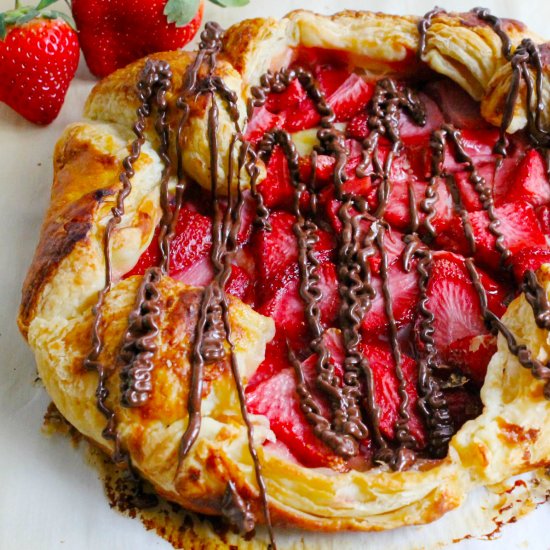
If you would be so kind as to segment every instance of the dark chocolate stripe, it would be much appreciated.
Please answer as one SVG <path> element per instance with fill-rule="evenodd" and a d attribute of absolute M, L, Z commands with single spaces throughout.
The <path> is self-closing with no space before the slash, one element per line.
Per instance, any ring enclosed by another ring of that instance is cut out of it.
<path fill-rule="evenodd" d="M 154 366 L 152 359 L 157 348 L 154 341 L 158 333 L 159 302 L 160 296 L 157 286 L 163 276 L 169 269 L 169 246 L 173 233 L 172 226 L 175 225 L 169 203 L 168 187 L 171 165 L 169 154 L 169 146 L 170 138 L 167 117 L 168 108 L 166 94 L 172 83 L 172 72 L 168 63 L 157 60 L 148 60 L 147 63 L 156 74 L 153 105 L 157 111 L 155 129 L 160 141 L 158 153 L 163 165 L 160 187 L 160 199 L 162 211 L 159 240 L 162 257 L 161 269 L 152 268 L 145 274 L 140 285 L 135 308 L 130 315 L 129 324 L 118 359 L 123 365 L 120 375 L 121 379 L 121 404 L 128 407 L 137 407 L 147 403 L 152 390 L 151 375 Z"/>
<path fill-rule="evenodd" d="M 531 270 L 527 270 L 524 275 L 524 279 L 520 289 L 524 292 L 526 300 L 530 305 L 532 307 L 537 325 L 540 329 L 550 330 L 550 305 L 546 290 L 539 282 L 536 273 Z"/>
<path fill-rule="evenodd" d="M 501 256 L 501 265 L 506 266 L 507 260 L 511 257 L 511 252 L 505 242 L 505 235 L 499 230 L 500 222 L 496 213 L 492 193 L 492 189 L 486 185 L 484 178 L 480 176 L 471 157 L 467 154 L 459 131 L 450 125 L 446 125 L 442 128 L 446 131 L 446 136 L 452 141 L 456 149 L 456 161 L 466 163 L 466 169 L 469 173 L 469 181 L 473 186 L 479 197 L 483 209 L 487 212 L 490 222 L 488 226 L 488 231 L 496 238 L 495 247 Z M 467 232 L 466 237 L 470 235 L 473 241 L 473 233 Z"/>
<path fill-rule="evenodd" d="M 103 320 L 102 311 L 105 298 L 112 286 L 111 249 L 111 239 L 113 230 L 121 221 L 124 214 L 124 203 L 132 188 L 131 179 L 135 174 L 133 166 L 140 156 L 142 147 L 145 141 L 144 132 L 147 118 L 151 115 L 154 98 L 158 82 L 158 67 L 155 63 L 147 62 L 138 81 L 137 88 L 140 105 L 137 110 L 137 120 L 133 127 L 136 138 L 131 145 L 131 152 L 123 161 L 123 170 L 120 175 L 120 179 L 122 186 L 116 197 L 116 205 L 112 208 L 110 217 L 105 230 L 103 243 L 105 266 L 105 286 L 99 293 L 97 302 L 93 309 L 94 319 L 92 327 L 92 348 L 84 362 L 85 368 L 96 371 L 99 377 L 96 392 L 96 402 L 98 410 L 107 418 L 107 424 L 102 433 L 103 437 L 114 442 L 114 453 L 112 458 L 116 463 L 125 461 L 130 465 L 128 454 L 121 447 L 120 439 L 116 427 L 116 417 L 114 411 L 105 403 L 109 393 L 106 383 L 112 369 L 104 365 L 99 359 L 104 346 L 103 335 L 99 332 Z"/>
<path fill-rule="evenodd" d="M 454 432 L 452 420 L 445 397 L 433 375 L 435 369 L 437 365 L 434 335 L 435 331 L 434 325 L 435 315 L 429 308 L 429 299 L 427 293 L 427 288 L 431 271 L 432 255 L 431 250 L 421 247 L 418 251 L 419 260 L 417 264 L 417 270 L 419 274 L 418 284 L 420 295 L 418 310 L 421 319 L 420 324 L 419 338 L 423 345 L 421 350 L 416 350 L 419 357 L 418 363 L 419 367 L 418 384 L 420 396 L 418 401 L 418 405 L 423 414 L 428 430 L 428 444 L 429 450 L 435 457 L 442 458 L 447 454 L 449 442 Z"/>
<path fill-rule="evenodd" d="M 160 295 L 157 286 L 162 276 L 160 269 L 154 267 L 147 270 L 142 279 L 138 290 L 135 306 L 129 317 L 129 326 L 125 334 L 119 356 L 119 361 L 122 366 L 120 371 L 121 385 L 121 402 L 124 407 L 139 407 L 148 401 L 152 388 L 152 380 L 151 376 L 154 366 L 153 359 L 157 349 L 155 341 L 159 333 L 158 320 L 160 313 Z"/>
<path fill-rule="evenodd" d="M 417 28 L 419 33 L 419 44 L 417 53 L 417 57 L 420 61 L 425 52 L 427 33 L 432 23 L 432 19 L 437 15 L 446 13 L 444 9 L 436 6 L 431 10 L 425 14 L 417 24 Z"/>
<path fill-rule="evenodd" d="M 509 36 L 503 28 L 502 25 L 502 20 L 496 16 L 490 13 L 490 9 L 479 7 L 471 9 L 471 12 L 482 21 L 490 25 L 493 30 L 500 38 L 502 45 L 502 54 L 505 59 L 509 60 L 512 54 L 512 42 Z"/>
<path fill-rule="evenodd" d="M 402 368 L 402 354 L 397 335 L 397 326 L 393 312 L 393 300 L 388 277 L 388 261 L 384 241 L 384 217 L 391 192 L 391 172 L 394 159 L 401 152 L 403 145 L 399 130 L 399 116 L 403 113 L 410 115 L 413 121 L 420 126 L 426 123 L 426 115 L 423 103 L 407 88 L 399 89 L 395 82 L 389 79 L 378 81 L 369 109 L 368 123 L 371 132 L 363 144 L 363 159 L 356 172 L 360 176 L 371 175 L 378 184 L 378 206 L 373 215 L 377 222 L 375 240 L 380 256 L 380 273 L 385 314 L 388 321 L 388 332 L 396 376 L 398 381 L 398 392 L 400 400 L 395 428 L 396 438 L 399 446 L 395 453 L 390 451 L 385 445 L 381 445 L 375 456 L 377 460 L 389 461 L 393 468 L 400 470 L 411 460 L 416 442 L 410 432 L 409 398 L 406 389 L 406 381 Z M 387 138 L 391 144 L 391 148 L 383 164 L 379 159 L 379 136 Z M 418 225 L 417 216 L 411 216 L 412 226 Z M 370 174 L 367 170 L 368 165 L 372 166 Z"/>

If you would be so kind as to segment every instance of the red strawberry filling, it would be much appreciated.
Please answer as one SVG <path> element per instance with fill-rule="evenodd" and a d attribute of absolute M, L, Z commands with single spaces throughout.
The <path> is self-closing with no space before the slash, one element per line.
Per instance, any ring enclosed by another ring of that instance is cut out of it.
<path fill-rule="evenodd" d="M 550 187 L 544 158 L 520 136 L 513 138 L 507 158 L 500 159 L 492 152 L 500 134 L 481 119 L 478 105 L 447 79 L 416 87 L 426 121 L 422 124 L 404 110 L 395 121 L 403 146 L 392 153 L 392 136 L 380 135 L 376 159 L 367 159 L 363 154 L 372 133 L 371 106 L 376 97 L 377 84 L 348 69 L 349 60 L 344 53 L 302 49 L 296 60 L 310 70 L 340 126 L 347 156 L 346 177 L 339 194 L 335 186 L 336 159 L 318 145 L 315 154 L 300 154 L 299 179 L 307 186 L 298 203 L 301 214 L 315 224 L 311 254 L 317 287 L 321 294 L 317 318 L 323 331 L 322 344 L 330 359 L 333 387 L 342 389 L 349 374 L 344 368 L 349 352 L 342 330 L 345 271 L 341 260 L 346 215 L 359 219 L 361 199 L 371 217 L 365 216 L 354 225 L 357 262 L 361 251 L 366 251 L 355 278 L 370 285 L 370 297 L 362 286 L 361 311 L 355 353 L 367 360 L 373 384 L 369 391 L 365 377 L 359 380 L 361 399 L 373 398 L 378 418 L 362 414 L 368 429 L 357 449 L 367 463 L 378 460 L 375 449 L 382 439 L 391 450 L 408 438 L 407 446 L 430 457 L 429 428 L 420 403 L 419 367 L 430 346 L 420 335 L 427 316 L 420 311 L 422 257 L 431 252 L 424 288 L 426 309 L 433 315 L 433 376 L 437 379 L 455 430 L 480 412 L 479 390 L 496 347 L 496 334 L 488 323 L 466 258 L 471 258 L 487 295 L 488 309 L 500 317 L 518 291 L 525 272 L 549 261 Z M 265 359 L 246 386 L 248 412 L 266 416 L 277 441 L 276 448 L 285 448 L 301 465 L 345 469 L 345 460 L 319 437 L 299 396 L 300 371 L 318 405 L 320 415 L 329 423 L 338 398 L 323 390 L 319 380 L 319 352 L 315 349 L 302 289 L 295 191 L 287 156 L 277 145 L 266 162 L 267 176 L 257 187 L 269 212 L 269 228 L 252 225 L 255 209 L 253 198 L 246 198 L 238 247 L 225 291 L 238 297 L 275 321 L 277 337 L 267 346 Z M 204 285 L 211 280 L 212 213 L 208 193 L 190 183 L 170 248 L 170 275 L 189 284 Z M 245 131 L 245 138 L 257 145 L 266 132 L 276 129 L 294 133 L 320 126 L 321 114 L 302 84 L 296 78 L 280 93 L 269 93 L 263 106 L 255 108 Z M 461 129 L 461 146 L 472 162 L 465 162 L 452 142 L 445 145 L 444 174 L 431 186 L 432 160 L 431 136 L 447 122 Z M 482 178 L 494 202 L 493 211 L 502 240 L 490 227 L 491 217 L 471 177 L 473 168 Z M 128 276 L 141 274 L 161 258 L 156 236 Z M 361 249 L 373 231 L 373 215 L 386 225 L 383 242 Z M 386 191 L 377 169 L 389 165 Z M 425 201 L 429 188 L 436 191 L 430 209 Z M 414 238 L 421 244 L 409 255 Z M 192 204 L 202 204 L 200 214 Z"/>

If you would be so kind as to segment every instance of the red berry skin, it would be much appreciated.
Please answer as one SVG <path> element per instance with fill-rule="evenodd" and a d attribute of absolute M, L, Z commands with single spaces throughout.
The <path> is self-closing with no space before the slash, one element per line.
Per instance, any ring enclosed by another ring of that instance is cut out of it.
<path fill-rule="evenodd" d="M 25 24 L 9 28 L 6 38 L 0 41 L 0 100 L 8 105 L 32 123 L 47 125 L 56 118 L 63 104 L 68 87 L 77 69 L 80 51 L 76 32 L 63 19 L 54 19 L 36 18 Z"/>
<path fill-rule="evenodd" d="M 178 27 L 173 23 L 168 23 L 164 10 L 167 0 L 72 0 L 72 11 L 79 33 L 80 44 L 89 69 L 95 76 L 104 77 L 138 59 L 155 52 L 173 50 L 183 47 L 194 37 L 202 21 L 204 4 L 202 0 L 195 16 L 186 26 Z"/>

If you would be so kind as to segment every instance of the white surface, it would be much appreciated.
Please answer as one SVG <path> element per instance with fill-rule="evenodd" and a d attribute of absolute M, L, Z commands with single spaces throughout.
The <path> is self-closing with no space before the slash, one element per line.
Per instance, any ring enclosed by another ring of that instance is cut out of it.
<path fill-rule="evenodd" d="M 79 119 L 84 100 L 94 82 L 82 61 L 77 77 L 71 86 L 61 114 L 49 127 L 41 128 L 26 122 L 4 105 L 0 105 L 0 263 L 2 271 L 0 277 L 0 365 L 2 372 L 0 379 L 0 550 L 101 549 L 117 550 L 125 548 L 171 548 L 166 542 L 144 529 L 140 522 L 123 517 L 110 509 L 95 470 L 88 466 L 65 438 L 45 438 L 40 431 L 43 415 L 49 401 L 42 387 L 33 384 L 35 369 L 33 357 L 17 330 L 15 323 L 22 281 L 34 251 L 43 214 L 47 205 L 52 173 L 51 162 L 54 143 L 66 124 Z M 253 0 L 245 9 L 225 10 L 208 4 L 204 20 L 215 19 L 225 25 L 250 16 L 281 16 L 292 9 L 304 7 L 327 13 L 346 8 L 379 10 L 388 12 L 422 14 L 433 7 L 431 0 L 413 1 L 380 1 L 327 0 L 292 2 L 288 0 Z M 550 546 L 546 527 L 550 521 L 550 507 L 548 503 L 516 524 L 506 527 L 501 538 L 492 542 L 466 541 L 454 546 L 452 550 L 480 548 L 490 550 L 517 548 L 548 550 Z M 550 5 L 547 0 L 490 1 L 486 0 L 442 1 L 438 4 L 448 9 L 464 11 L 481 3 L 499 15 L 520 19 L 542 35 L 550 35 L 545 27 L 550 19 Z M 0 0 L 0 12 L 9 8 L 14 4 L 9 0 Z M 383 542 L 374 538 L 369 548 L 379 548 Z"/>

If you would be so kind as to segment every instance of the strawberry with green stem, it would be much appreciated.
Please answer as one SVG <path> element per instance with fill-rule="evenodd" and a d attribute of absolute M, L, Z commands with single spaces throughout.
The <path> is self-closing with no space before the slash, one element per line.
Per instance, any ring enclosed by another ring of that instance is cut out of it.
<path fill-rule="evenodd" d="M 98 77 L 103 77 L 146 55 L 157 52 L 177 49 L 186 45 L 195 35 L 201 24 L 204 7 L 204 0 L 113 0 L 72 0 L 72 11 L 79 32 L 80 44 L 90 71 Z M 241 6 L 247 4 L 249 0 L 210 0 L 221 7 Z"/>
<path fill-rule="evenodd" d="M 22 6 L 17 0 L 14 9 L 0 14 L 0 100 L 8 105 L 30 121 L 39 124 L 47 124 L 56 118 L 62 106 L 69 85 L 77 69 L 79 58 L 79 47 L 77 34 L 73 29 L 66 15 L 49 7 L 57 0 L 41 0 L 36 7 Z"/>

